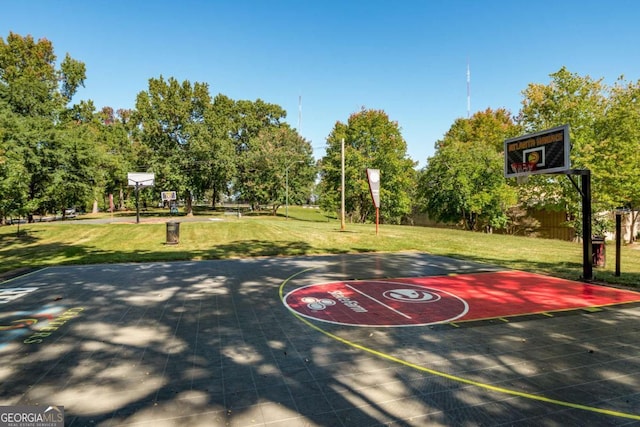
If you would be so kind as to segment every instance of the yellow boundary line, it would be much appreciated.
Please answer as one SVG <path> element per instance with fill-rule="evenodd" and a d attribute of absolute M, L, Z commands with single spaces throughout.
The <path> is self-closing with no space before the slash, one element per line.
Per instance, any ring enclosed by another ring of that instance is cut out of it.
<path fill-rule="evenodd" d="M 529 316 L 537 316 L 554 317 L 555 313 L 561 314 L 562 313 L 579 312 L 581 311 L 590 313 L 599 312 L 604 308 L 620 306 L 627 304 L 639 304 L 640 300 L 635 300 L 631 301 L 628 301 L 604 304 L 600 305 L 587 306 L 564 309 L 559 309 L 536 312 L 529 312 L 510 315 L 497 316 L 491 317 L 477 318 L 466 320 L 457 320 L 455 324 L 467 324 L 477 322 L 482 322 L 496 320 L 500 320 L 504 322 L 508 322 L 512 319 L 516 319 Z"/>
<path fill-rule="evenodd" d="M 543 402 L 565 407 L 587 411 L 605 415 L 636 420 L 640 420 L 640 415 L 632 414 L 589 406 L 570 402 L 553 399 L 538 395 L 522 392 L 472 380 L 432 369 L 409 362 L 386 353 L 381 352 L 338 336 L 327 331 L 316 325 L 299 315 L 291 309 L 289 309 L 293 316 L 311 328 L 330 338 L 353 348 L 358 349 L 376 356 L 410 368 L 461 383 L 470 385 L 495 392 Z M 279 288 L 279 297 L 285 308 L 283 290 L 285 285 L 295 277 L 316 268 L 310 268 L 301 271 L 291 276 L 283 281 Z"/>
<path fill-rule="evenodd" d="M 26 277 L 50 268 L 49 266 L 45 266 L 45 267 L 38 268 L 34 270 L 30 271 L 27 272 L 23 274 L 19 274 L 13 277 L 11 277 L 5 280 L 0 280 L 0 287 L 3 285 L 15 280 Z"/>

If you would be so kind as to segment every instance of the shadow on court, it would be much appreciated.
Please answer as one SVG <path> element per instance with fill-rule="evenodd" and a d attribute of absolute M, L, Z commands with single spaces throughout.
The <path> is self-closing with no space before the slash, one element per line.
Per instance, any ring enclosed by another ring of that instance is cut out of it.
<path fill-rule="evenodd" d="M 321 322 L 291 313 L 279 297 L 303 286 L 336 281 L 458 275 L 501 270 L 484 264 L 414 253 L 405 253 L 138 264 L 101 265 L 47 268 L 3 282 L 0 287 L 0 405 L 64 405 L 67 426 L 110 426 L 114 425 L 195 426 L 368 426 L 390 424 L 402 426 L 445 425 L 626 425 L 640 420 L 640 310 L 635 303 L 552 313 L 531 319 L 496 318 L 460 326 L 360 327 Z"/>

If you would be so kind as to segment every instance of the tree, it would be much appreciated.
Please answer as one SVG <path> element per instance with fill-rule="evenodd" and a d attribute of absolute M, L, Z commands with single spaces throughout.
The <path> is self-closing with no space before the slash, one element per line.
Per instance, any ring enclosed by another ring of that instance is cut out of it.
<path fill-rule="evenodd" d="M 286 116 L 286 111 L 276 104 L 267 103 L 260 99 L 255 101 L 243 100 L 236 101 L 232 106 L 226 105 L 225 109 L 230 113 L 226 122 L 229 127 L 227 132 L 231 139 L 235 148 L 234 159 L 236 173 L 233 186 L 233 192 L 244 197 L 250 197 L 249 201 L 256 203 L 263 197 L 255 199 L 256 194 L 247 193 L 247 190 L 255 186 L 255 157 L 261 154 L 254 152 L 255 144 L 260 144 L 262 139 L 257 136 L 266 129 L 276 129 L 282 126 L 282 121 Z"/>
<path fill-rule="evenodd" d="M 216 208 L 216 203 L 229 191 L 229 187 L 237 169 L 237 159 L 235 145 L 232 136 L 235 130 L 233 123 L 236 106 L 233 100 L 224 95 L 220 94 L 214 98 L 212 105 L 205 111 L 205 128 L 206 136 L 198 139 L 198 144 L 194 150 L 198 159 L 197 165 L 199 181 L 197 185 L 203 193 L 207 189 L 211 190 L 212 196 L 212 207 Z"/>
<path fill-rule="evenodd" d="M 211 102 L 207 84 L 201 83 L 191 84 L 188 80 L 180 83 L 174 78 L 165 79 L 161 76 L 149 80 L 149 90 L 138 93 L 136 100 L 136 121 L 142 128 L 142 141 L 149 149 L 149 172 L 153 171 L 156 175 L 156 185 L 166 190 L 173 189 L 183 195 L 186 201 L 186 210 L 188 215 L 192 215 L 192 202 L 193 192 L 199 188 L 198 171 L 195 167 L 198 161 L 196 146 L 198 138 L 207 137 L 207 133 L 202 131 L 206 112 Z"/>
<path fill-rule="evenodd" d="M 320 205 L 325 211 L 334 212 L 340 207 L 341 169 L 341 140 L 345 140 L 345 213 L 360 222 L 375 221 L 375 208 L 371 200 L 366 173 L 367 168 L 381 169 L 380 212 L 381 222 L 398 223 L 411 212 L 412 204 L 411 192 L 415 184 L 415 169 L 416 163 L 407 156 L 407 145 L 401 133 L 398 123 L 390 120 L 387 114 L 381 110 L 370 110 L 364 109 L 351 115 L 346 123 L 337 122 L 327 140 L 328 147 L 325 155 L 321 161 Z"/>
<path fill-rule="evenodd" d="M 515 192 L 506 185 L 503 174 L 503 156 L 504 140 L 521 133 L 521 128 L 513 120 L 509 111 L 503 109 L 493 110 L 488 108 L 484 111 L 478 112 L 468 119 L 460 118 L 456 120 L 441 140 L 437 142 L 435 155 L 427 160 L 427 165 L 420 173 L 418 190 L 417 191 L 420 209 L 436 220 L 453 223 L 459 223 L 468 230 L 504 228 L 509 220 L 507 209 L 516 202 Z"/>
<path fill-rule="evenodd" d="M 56 58 L 52 43 L 44 38 L 35 43 L 31 36 L 24 37 L 10 32 L 6 42 L 0 37 L 0 95 L 7 103 L 12 111 L 22 116 L 29 116 L 33 117 L 50 116 L 59 106 L 58 102 L 60 98 L 55 94 L 58 84 L 55 63 Z"/>
<path fill-rule="evenodd" d="M 481 229 L 488 230 L 505 227 L 508 221 L 507 208 L 516 202 L 515 192 L 507 185 L 503 175 L 503 155 L 495 151 L 494 147 L 482 141 L 463 141 L 449 140 L 446 144 L 440 146 L 433 157 L 429 158 L 426 166 L 420 173 L 418 190 L 420 205 L 427 214 L 435 220 L 452 223 L 460 223 L 467 230 L 475 231 Z"/>
<path fill-rule="evenodd" d="M 444 138 L 436 143 L 436 148 L 441 147 L 451 141 L 460 141 L 464 142 L 481 141 L 486 145 L 494 148 L 496 152 L 501 153 L 504 148 L 504 140 L 510 138 L 518 136 L 522 133 L 522 127 L 515 123 L 509 111 L 503 108 L 495 110 L 488 108 L 484 111 L 477 112 L 469 119 L 460 118 L 456 119 L 451 127 L 444 136 Z"/>
<path fill-rule="evenodd" d="M 101 172 L 103 185 L 102 190 L 103 203 L 105 210 L 109 208 L 109 202 L 107 198 L 109 194 L 114 194 L 114 209 L 125 209 L 125 190 L 128 184 L 127 173 L 139 170 L 136 164 L 137 156 L 135 136 L 137 130 L 131 121 L 132 111 L 120 109 L 115 112 L 109 107 L 104 107 L 96 116 L 99 125 L 96 131 L 97 148 L 100 152 L 99 157 L 100 164 L 97 169 Z"/>
<path fill-rule="evenodd" d="M 80 85 L 84 83 L 85 73 L 84 64 L 66 55 L 59 68 L 55 69 L 56 59 L 52 43 L 44 38 L 35 42 L 31 36 L 24 37 L 10 32 L 6 42 L 0 37 L 0 108 L 4 111 L 8 132 L 1 138 L 2 150 L 6 154 L 7 181 L 1 187 L 20 205 L 18 210 L 26 212 L 30 220 L 33 213 L 63 208 L 61 200 L 78 200 L 80 194 L 74 186 L 65 184 L 54 188 L 54 183 L 73 183 L 79 170 L 64 159 L 73 159 L 79 152 L 70 152 L 67 142 L 73 139 L 66 126 L 69 115 L 66 107 Z M 0 198 L 9 197 L 7 193 L 2 193 Z"/>
<path fill-rule="evenodd" d="M 28 171 L 19 150 L 16 147 L 14 135 L 20 131 L 20 119 L 8 109 L 5 103 L 0 101 L 0 224 L 8 217 L 21 217 L 26 216 L 34 207 L 29 200 L 29 190 Z"/>
<path fill-rule="evenodd" d="M 66 104 L 70 102 L 78 87 L 84 84 L 86 72 L 84 63 L 73 59 L 67 54 L 61 64 L 59 70 L 55 69 L 56 57 L 52 44 L 49 40 L 43 39 L 36 41 L 30 36 L 23 37 L 11 32 L 7 38 L 6 42 L 0 37 L 0 98 L 4 99 L 12 110 L 22 116 L 54 118 L 55 114 L 60 114 Z"/>
<path fill-rule="evenodd" d="M 86 67 L 84 63 L 74 59 L 67 53 L 64 59 L 60 65 L 59 77 L 62 85 L 60 92 L 63 98 L 64 103 L 66 104 L 70 102 L 80 86 L 84 86 L 84 80 L 86 76 Z"/>
<path fill-rule="evenodd" d="M 276 128 L 272 127 L 265 128 L 255 137 L 250 140 L 251 150 L 246 153 L 244 167 L 238 177 L 238 184 L 237 189 L 240 193 L 242 198 L 256 205 L 272 205 L 272 215 L 276 215 L 278 208 L 287 201 L 287 188 L 289 201 L 295 203 L 308 199 L 310 195 L 315 176 L 315 168 L 313 163 L 312 148 L 309 142 L 300 136 L 296 131 L 285 125 Z"/>
<path fill-rule="evenodd" d="M 98 170 L 99 158 L 99 150 L 91 132 L 91 128 L 85 124 L 68 124 L 65 128 L 57 131 L 51 145 L 51 150 L 56 153 L 47 159 L 43 159 L 51 172 L 48 177 L 50 181 L 45 188 L 44 196 L 49 206 L 65 215 L 66 208 L 75 207 L 85 207 L 96 199 L 96 191 L 103 191 L 102 171 Z"/>
<path fill-rule="evenodd" d="M 572 148 L 572 161 L 575 167 L 584 167 L 582 159 L 582 149 L 584 145 L 591 144 L 596 140 L 594 123 L 603 116 L 607 105 L 606 88 L 601 79 L 594 80 L 588 76 L 583 77 L 569 71 L 564 66 L 558 71 L 551 74 L 552 81 L 547 85 L 539 84 L 531 84 L 524 90 L 520 120 L 527 133 L 539 131 L 566 124 L 570 124 Z"/>
<path fill-rule="evenodd" d="M 590 169 L 592 173 L 592 193 L 593 211 L 598 212 L 609 209 L 607 190 L 600 176 L 598 163 L 602 157 L 601 137 L 598 133 L 598 124 L 605 115 L 609 103 L 607 86 L 603 84 L 602 79 L 595 80 L 588 76 L 580 76 L 563 68 L 549 76 L 553 80 L 548 84 L 531 84 L 523 92 L 524 98 L 522 102 L 521 122 L 527 132 L 539 131 L 569 123 L 571 146 L 570 158 L 572 169 Z M 520 199 L 529 207 L 566 210 L 574 220 L 573 224 L 577 235 L 581 235 L 582 224 L 580 195 L 569 180 L 559 175 L 539 175 L 531 177 L 528 184 L 520 187 Z"/>
<path fill-rule="evenodd" d="M 631 229 L 634 229 L 640 213 L 640 181 L 637 174 L 640 169 L 640 81 L 633 83 L 625 82 L 621 77 L 611 89 L 611 94 L 605 114 L 597 123 L 596 129 L 599 144 L 590 145 L 584 156 L 591 166 L 593 175 L 601 192 L 599 197 L 601 204 L 611 209 L 618 207 L 626 207 L 631 209 Z M 631 241 L 635 241 L 635 236 L 631 235 Z"/>
<path fill-rule="evenodd" d="M 275 127 L 279 127 L 286 116 L 286 111 L 276 104 L 267 103 L 260 99 L 255 101 L 243 100 L 236 101 L 230 111 L 231 115 L 229 134 L 233 140 L 238 154 L 250 150 L 251 146 L 250 141 L 257 136 L 264 128 Z"/>

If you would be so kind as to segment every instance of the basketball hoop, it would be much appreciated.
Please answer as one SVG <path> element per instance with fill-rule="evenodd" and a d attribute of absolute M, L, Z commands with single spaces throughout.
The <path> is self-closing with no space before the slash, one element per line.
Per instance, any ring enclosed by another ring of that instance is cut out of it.
<path fill-rule="evenodd" d="M 518 184 L 523 184 L 527 183 L 529 178 L 530 174 L 536 170 L 537 164 L 536 162 L 515 162 L 510 164 L 513 171 L 516 175 L 516 179 Z"/>
<path fill-rule="evenodd" d="M 518 183 L 526 182 L 528 176 L 534 174 L 546 174 L 565 173 L 571 169 L 569 155 L 571 148 L 569 137 L 569 124 L 509 139 L 504 141 L 504 178 L 517 178 Z"/>

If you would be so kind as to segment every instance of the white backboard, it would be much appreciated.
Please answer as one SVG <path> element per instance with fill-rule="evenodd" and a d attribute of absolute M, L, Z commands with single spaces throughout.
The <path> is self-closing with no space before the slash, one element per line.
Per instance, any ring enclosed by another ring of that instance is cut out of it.
<path fill-rule="evenodd" d="M 130 172 L 126 175 L 128 175 L 128 186 L 139 187 L 137 188 L 152 186 L 154 185 L 154 173 L 140 173 Z"/>

